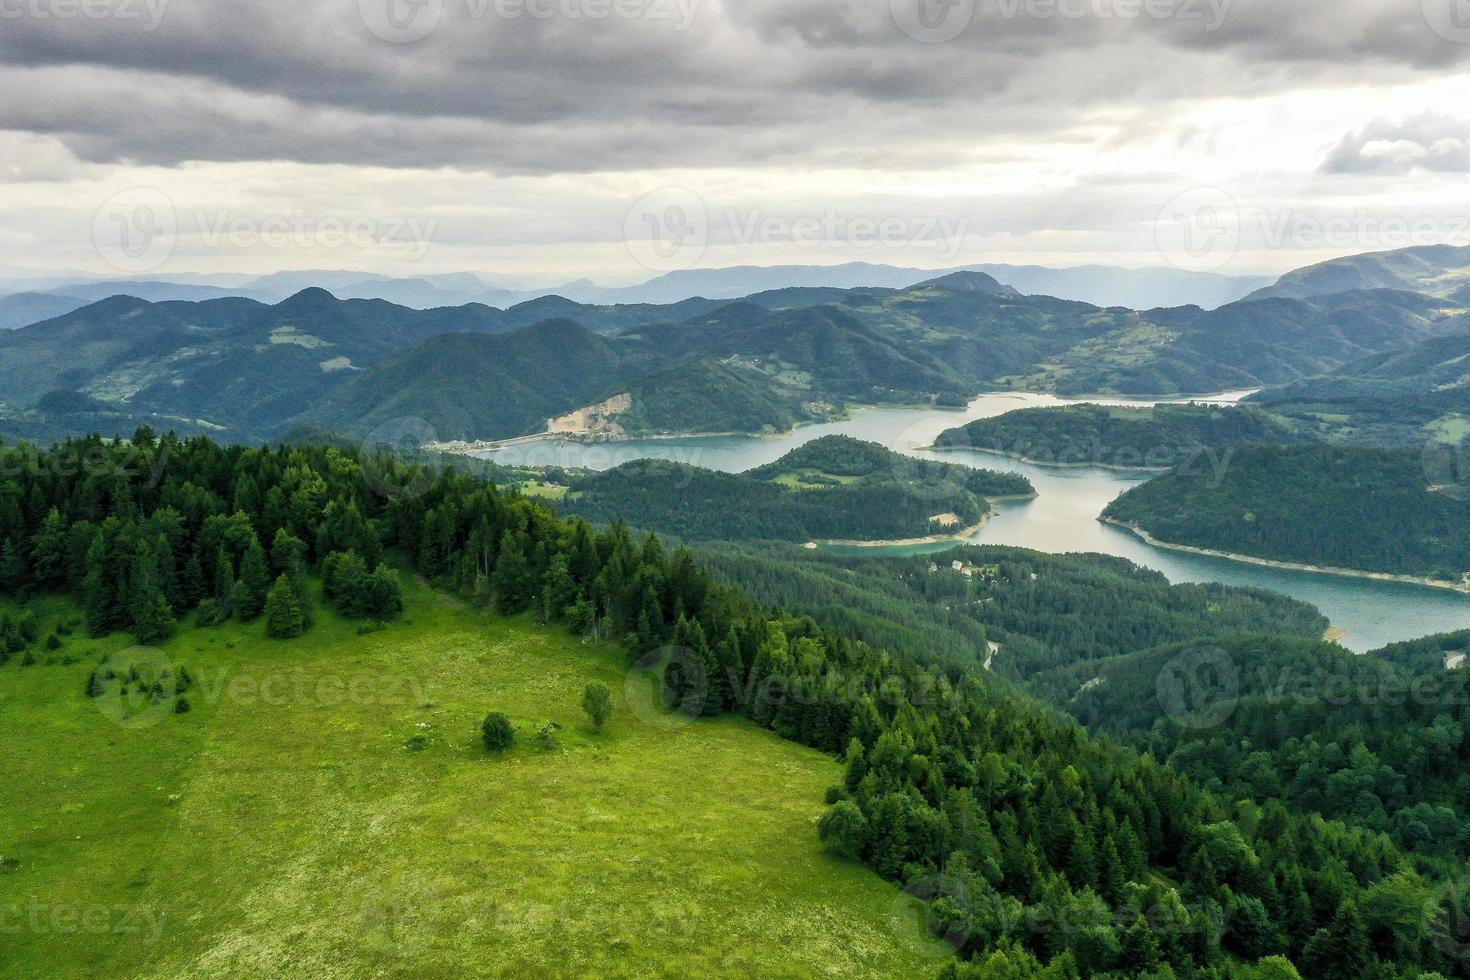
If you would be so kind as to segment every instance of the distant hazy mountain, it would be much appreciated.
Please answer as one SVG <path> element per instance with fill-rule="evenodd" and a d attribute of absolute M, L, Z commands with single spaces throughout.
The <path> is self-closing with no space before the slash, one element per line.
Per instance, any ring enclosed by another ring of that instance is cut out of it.
<path fill-rule="evenodd" d="M 40 292 L 23 292 L 0 297 L 0 330 L 9 330 L 65 314 L 78 308 L 85 303 L 73 297 Z"/>
<path fill-rule="evenodd" d="M 1302 298 L 1360 289 L 1396 289 L 1470 301 L 1470 246 L 1433 245 L 1343 257 L 1289 272 L 1269 286 L 1253 293 L 1251 298 L 1280 297 Z"/>
<path fill-rule="evenodd" d="M 1121 306 L 1137 309 L 1192 305 L 1212 309 L 1241 298 L 1270 282 L 1269 277 L 1236 277 L 1163 268 L 1130 269 L 1102 266 L 1059 268 L 981 264 L 948 269 L 930 270 L 859 262 L 828 266 L 748 266 L 672 272 L 639 285 L 613 289 L 590 286 L 564 288 L 563 295 L 586 302 L 613 303 L 637 302 L 660 303 L 696 296 L 711 298 L 736 298 L 764 291 L 796 287 L 830 287 L 844 289 L 866 287 L 903 288 L 956 271 L 981 271 L 1025 294 L 1053 296 L 1104 307 Z"/>
<path fill-rule="evenodd" d="M 275 304 L 309 287 L 323 288 L 342 299 L 379 299 L 419 310 L 479 303 L 503 309 L 550 296 L 581 304 L 616 305 L 670 304 L 693 299 L 725 300 L 790 290 L 901 289 L 957 271 L 981 271 L 1024 294 L 1052 296 L 1107 307 L 1122 306 L 1137 309 L 1194 305 L 1213 310 L 1270 283 L 1263 277 L 1234 277 L 1161 268 L 1130 269 L 1102 266 L 1063 268 L 987 264 L 937 270 L 857 262 L 838 265 L 741 266 L 669 273 L 630 287 L 605 287 L 584 279 L 553 287 L 525 288 L 472 273 L 429 274 L 415 277 L 396 277 L 350 270 L 285 271 L 262 276 L 181 274 L 146 280 L 74 276 L 8 275 L 0 268 L 0 295 L 24 293 L 70 298 L 69 308 L 62 300 L 45 304 L 36 318 L 24 320 L 25 301 L 12 304 L 13 313 L 0 310 L 0 329 L 8 329 L 60 314 L 115 295 L 128 295 L 154 302 L 192 301 L 236 295 Z"/>

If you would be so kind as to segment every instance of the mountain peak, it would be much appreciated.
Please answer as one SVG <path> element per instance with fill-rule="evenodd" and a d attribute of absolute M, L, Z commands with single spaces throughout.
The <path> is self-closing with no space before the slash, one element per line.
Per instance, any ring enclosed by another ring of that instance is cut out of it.
<path fill-rule="evenodd" d="M 920 283 L 912 288 L 917 289 L 928 289 L 937 288 L 960 292 L 976 292 L 1000 294 L 1015 294 L 1016 290 L 1001 283 L 991 275 L 979 271 L 961 270 Z"/>
<path fill-rule="evenodd" d="M 296 310 L 318 309 L 336 304 L 340 301 L 332 293 L 321 287 L 307 287 L 279 303 L 276 309 L 285 311 Z"/>

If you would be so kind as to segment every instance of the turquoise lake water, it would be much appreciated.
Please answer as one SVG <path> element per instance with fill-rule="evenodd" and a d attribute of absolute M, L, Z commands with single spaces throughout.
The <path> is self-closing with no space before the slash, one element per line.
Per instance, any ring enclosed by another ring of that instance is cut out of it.
<path fill-rule="evenodd" d="M 1076 467 L 1041 466 L 978 450 L 951 451 L 940 454 L 920 452 L 942 431 L 971 419 L 990 417 L 1020 408 L 1067 403 L 1052 396 L 1028 393 L 998 393 L 980 396 L 963 411 L 898 408 L 864 409 L 843 421 L 802 427 L 782 437 L 715 436 L 584 444 L 543 440 L 499 450 L 489 457 L 504 464 L 551 465 L 605 469 L 640 458 L 669 459 L 732 473 L 771 462 L 795 447 L 822 436 L 839 433 L 879 443 L 909 455 L 1025 474 L 1039 493 L 1034 500 L 1006 503 L 971 543 L 1012 545 L 1052 552 L 1097 552 L 1120 556 L 1159 571 L 1174 582 L 1211 581 L 1270 589 L 1314 604 L 1347 634 L 1341 642 L 1358 651 L 1432 633 L 1470 628 L 1470 596 L 1429 587 L 1263 567 L 1152 547 L 1127 531 L 1100 523 L 1096 518 L 1113 499 L 1146 477 L 1092 466 Z M 910 553 L 941 550 L 953 544 L 890 549 Z M 1209 400 L 1234 401 L 1246 393 L 1232 391 Z M 1108 399 L 1107 404 L 1152 404 Z"/>

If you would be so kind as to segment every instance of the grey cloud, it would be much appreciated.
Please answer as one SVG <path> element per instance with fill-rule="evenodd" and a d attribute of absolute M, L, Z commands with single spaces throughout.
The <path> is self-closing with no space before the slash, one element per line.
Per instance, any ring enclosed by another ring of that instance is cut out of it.
<path fill-rule="evenodd" d="M 279 159 L 427 167 L 447 165 L 510 173 L 755 163 L 783 158 L 794 164 L 895 157 L 895 139 L 921 135 L 924 153 L 941 160 L 1008 133 L 1062 130 L 1090 106 L 1113 103 L 1135 107 L 1206 95 L 1248 95 L 1286 84 L 1361 75 L 1365 57 L 1386 77 L 1470 56 L 1470 45 L 1451 45 L 1402 10 L 1390 16 L 1373 0 L 1141 0 L 1171 4 L 1175 17 L 1070 16 L 1080 2 L 1112 13 L 1140 0 L 978 0 L 970 26 L 947 44 L 921 44 L 897 30 L 889 0 L 640 0 L 649 17 L 499 16 L 492 0 L 443 0 L 438 28 L 414 44 L 393 44 L 371 34 L 354 0 L 170 0 L 156 29 L 139 20 L 6 19 L 0 29 L 0 84 L 31 96 L 0 103 L 0 127 L 55 136 L 87 162 Z M 497 0 L 548 4 L 584 13 L 621 0 Z M 1218 30 L 1210 30 L 1214 9 L 1224 15 Z M 683 31 L 681 10 L 693 11 Z"/>
<path fill-rule="evenodd" d="M 1470 121 L 1427 112 L 1404 121 L 1376 120 L 1354 132 L 1347 134 L 1322 163 L 1320 171 L 1331 174 L 1378 174 L 1401 175 L 1419 171 L 1450 173 L 1470 173 Z"/>

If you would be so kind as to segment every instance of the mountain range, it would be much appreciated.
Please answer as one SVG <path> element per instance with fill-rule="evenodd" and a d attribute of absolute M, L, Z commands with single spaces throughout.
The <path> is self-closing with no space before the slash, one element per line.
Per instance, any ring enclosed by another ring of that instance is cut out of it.
<path fill-rule="evenodd" d="M 1193 306 L 1139 312 L 1022 293 L 982 272 L 956 272 L 906 289 L 794 287 L 728 301 L 697 299 L 666 305 L 597 306 L 546 296 L 504 310 L 480 304 L 420 311 L 380 300 L 341 299 L 315 286 L 274 305 L 236 296 L 192 302 L 115 297 L 0 336 L 0 406 L 12 435 L 33 426 L 68 428 L 40 402 L 52 392 L 79 393 L 129 417 L 168 420 L 249 441 L 272 438 L 300 424 L 322 423 L 359 436 L 406 417 L 421 421 L 441 440 L 491 440 L 544 432 L 554 419 L 582 414 L 559 430 L 586 435 L 781 429 L 856 402 L 954 402 L 997 388 L 1146 396 L 1165 396 L 1290 384 L 1377 354 L 1470 330 L 1463 308 L 1452 301 L 1403 291 L 1373 290 L 1302 300 L 1277 298 L 1234 303 L 1210 312 Z M 700 393 L 698 398 L 670 398 L 678 390 Z"/>
<path fill-rule="evenodd" d="M 308 287 L 325 288 L 341 299 L 381 299 L 418 310 L 481 303 L 506 308 L 544 297 L 595 305 L 671 304 L 693 299 L 726 300 L 763 292 L 796 288 L 840 290 L 867 287 L 900 289 L 956 271 L 981 271 L 1024 292 L 1111 306 L 1146 308 L 1192 304 L 1214 309 L 1269 283 L 1269 279 L 1188 272 L 1169 268 L 1129 269 L 1097 265 L 1068 268 L 987 264 L 935 270 L 856 262 L 837 265 L 743 266 L 670 272 L 639 284 L 617 287 L 601 286 L 584 279 L 548 287 L 532 287 L 467 273 L 396 277 L 352 271 L 322 270 L 287 271 L 256 277 L 236 275 L 175 276 L 159 279 L 97 279 L 78 274 L 51 277 L 0 269 L 0 329 L 12 329 L 55 316 L 114 295 L 128 295 L 155 302 L 204 300 L 234 296 L 275 304 Z"/>

